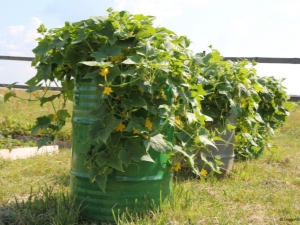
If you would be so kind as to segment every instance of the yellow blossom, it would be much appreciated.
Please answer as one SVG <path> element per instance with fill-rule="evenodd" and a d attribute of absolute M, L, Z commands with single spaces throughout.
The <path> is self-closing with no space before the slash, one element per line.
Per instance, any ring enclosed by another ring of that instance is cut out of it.
<path fill-rule="evenodd" d="M 167 96 L 165 94 L 163 90 L 161 94 L 162 98 L 166 99 Z"/>
<path fill-rule="evenodd" d="M 125 130 L 125 125 L 122 123 L 120 123 L 116 128 L 115 126 L 115 130 L 116 132 L 121 131 L 121 133 L 124 128 Z"/>
<path fill-rule="evenodd" d="M 113 92 L 111 88 L 109 87 L 105 87 L 104 91 L 102 92 L 107 95 L 108 95 L 112 92 Z"/>
<path fill-rule="evenodd" d="M 242 99 L 241 102 L 242 108 L 245 108 L 247 104 L 247 103 L 246 99 Z"/>
<path fill-rule="evenodd" d="M 44 130 L 40 129 L 37 131 L 37 135 L 39 135 L 43 133 L 43 131 Z"/>
<path fill-rule="evenodd" d="M 133 30 L 131 33 L 130 31 L 130 35 L 133 35 L 134 34 Z"/>
<path fill-rule="evenodd" d="M 149 129 L 147 130 L 150 130 L 151 132 L 152 128 L 152 123 L 151 122 L 147 117 L 146 120 L 145 127 Z"/>
<path fill-rule="evenodd" d="M 212 96 L 210 96 L 207 98 L 211 101 L 212 100 Z"/>
<path fill-rule="evenodd" d="M 108 68 L 104 68 L 104 70 L 103 68 L 99 74 L 102 76 L 106 76 L 109 72 L 109 69 Z"/>
<path fill-rule="evenodd" d="M 56 121 L 58 117 L 59 116 L 55 113 L 52 118 L 52 121 Z"/>
<path fill-rule="evenodd" d="M 114 56 L 110 58 L 110 60 L 111 62 L 115 62 L 119 61 L 119 57 L 118 56 Z"/>
<path fill-rule="evenodd" d="M 171 168 L 173 170 L 177 172 L 181 169 L 181 165 L 180 162 L 178 162 L 174 164 Z"/>
<path fill-rule="evenodd" d="M 134 134 L 138 134 L 138 130 L 135 128 L 133 128 L 133 132 Z"/>
<path fill-rule="evenodd" d="M 206 176 L 208 174 L 207 170 L 203 169 L 202 169 L 200 173 L 201 175 Z"/>
<path fill-rule="evenodd" d="M 181 125 L 181 121 L 179 116 L 176 116 L 175 118 L 175 122 L 179 127 Z"/>

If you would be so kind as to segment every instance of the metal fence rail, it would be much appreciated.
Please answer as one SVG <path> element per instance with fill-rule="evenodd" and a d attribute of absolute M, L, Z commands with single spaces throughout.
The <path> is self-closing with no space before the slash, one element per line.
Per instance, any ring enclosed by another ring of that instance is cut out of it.
<path fill-rule="evenodd" d="M 240 61 L 241 60 L 246 59 L 250 61 L 255 61 L 259 63 L 267 63 L 286 64 L 300 64 L 300 58 L 278 58 L 258 57 L 224 57 L 224 60 L 230 60 L 234 62 Z M 7 60 L 26 61 L 31 61 L 35 58 L 33 57 L 11 56 L 1 56 L 0 54 L 0 60 Z M 296 102 L 300 101 L 300 96 L 292 95 L 289 100 L 289 101 Z M 28 89 L 28 85 L 15 85 L 14 88 L 24 89 Z M 61 88 L 57 87 L 50 87 L 51 90 L 61 90 Z M 0 88 L 3 87 L 7 86 L 9 84 L 0 84 Z M 42 90 L 45 87 L 41 87 Z"/>

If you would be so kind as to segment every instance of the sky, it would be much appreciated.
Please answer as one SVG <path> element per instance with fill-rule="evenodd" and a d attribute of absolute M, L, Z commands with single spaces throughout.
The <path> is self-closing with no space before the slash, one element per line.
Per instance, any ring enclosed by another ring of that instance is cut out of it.
<path fill-rule="evenodd" d="M 209 45 L 218 50 L 225 57 L 261 57 L 300 58 L 300 0 L 89 0 L 85 1 L 73 0 L 1 0 L 0 17 L 0 55 L 11 56 L 21 56 L 34 57 L 32 50 L 38 45 L 35 40 L 38 36 L 36 29 L 42 23 L 49 29 L 63 26 L 65 21 L 76 22 L 94 16 L 108 16 L 107 9 L 111 7 L 115 10 L 120 11 L 125 10 L 135 14 L 142 14 L 155 16 L 154 25 L 164 27 L 180 35 L 186 36 L 193 42 L 189 48 L 195 52 L 210 52 Z M 300 65 L 286 64 L 258 64 L 256 68 L 259 76 L 273 76 L 279 79 L 285 78 L 284 85 L 287 89 L 287 93 L 291 95 L 300 95 Z M 27 62 L 0 60 L 0 83 L 9 84 L 15 82 L 23 84 L 35 74 L 36 70 Z"/>

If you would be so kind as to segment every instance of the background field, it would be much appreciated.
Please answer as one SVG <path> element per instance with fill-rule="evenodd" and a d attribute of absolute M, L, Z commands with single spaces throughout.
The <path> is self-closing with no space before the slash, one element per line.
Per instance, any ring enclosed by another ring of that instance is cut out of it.
<path fill-rule="evenodd" d="M 264 156 L 256 160 L 236 162 L 230 177 L 219 180 L 213 177 L 202 180 L 195 179 L 182 173 L 175 174 L 174 181 L 174 193 L 169 202 L 164 204 L 161 211 L 155 210 L 140 218 L 133 216 L 130 223 L 126 218 L 120 218 L 119 224 L 241 224 L 300 224 L 300 109 L 296 107 L 292 112 L 288 121 L 281 130 L 272 139 L 272 144 L 277 146 L 277 150 L 272 152 L 266 149 Z M 69 172 L 71 156 L 71 149 L 61 149 L 59 154 L 48 156 L 39 156 L 24 160 L 9 161 L 0 159 L 0 225 L 7 224 L 88 224 L 77 219 L 79 211 L 72 204 L 68 197 L 69 185 Z M 35 117 L 51 110 L 48 105 L 42 108 L 35 103 L 28 103 L 17 100 L 13 100 L 4 104 L 0 100 L 0 122 L 10 115 L 19 120 L 34 122 Z M 67 106 L 71 108 L 71 103 Z"/>

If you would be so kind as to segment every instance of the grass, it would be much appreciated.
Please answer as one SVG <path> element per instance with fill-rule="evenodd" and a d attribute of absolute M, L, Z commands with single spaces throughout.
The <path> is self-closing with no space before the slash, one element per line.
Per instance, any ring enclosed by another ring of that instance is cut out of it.
<path fill-rule="evenodd" d="M 0 134 L 9 133 L 9 135 L 20 134 L 20 133 L 25 134 L 30 133 L 29 129 L 34 125 L 37 117 L 54 113 L 52 106 L 50 102 L 45 103 L 42 108 L 37 101 L 32 101 L 22 100 L 15 98 L 10 98 L 5 104 L 2 98 L 0 98 L 0 109 L 1 107 L 0 116 L 0 123 L 3 123 L 2 127 L 9 121 L 16 121 L 13 126 L 2 133 L 0 129 Z M 65 127 L 58 133 L 58 139 L 62 141 L 69 141 L 70 139 L 71 127 L 70 118 L 67 118 L 67 123 Z M 24 99 L 28 99 L 30 95 L 25 90 L 19 89 L 13 89 L 16 95 Z M 72 111 L 72 101 L 67 101 L 66 109 L 71 113 Z M 5 95 L 9 90 L 5 88 L 0 88 L 0 97 Z M 58 107 L 62 104 L 61 99 L 56 99 L 54 102 L 55 107 L 60 108 Z M 45 97 L 47 97 L 54 93 L 59 93 L 54 91 L 48 91 Z M 42 95 L 42 91 L 35 92 L 40 94 L 38 95 Z"/>
<path fill-rule="evenodd" d="M 130 225 L 137 224 L 220 224 L 300 224 L 300 109 L 298 108 L 292 112 L 288 122 L 284 126 L 281 131 L 272 138 L 272 144 L 279 146 L 276 151 L 266 151 L 261 158 L 254 160 L 235 162 L 233 171 L 229 177 L 220 179 L 210 176 L 204 180 L 200 180 L 185 176 L 181 173 L 176 175 L 174 179 L 174 190 L 170 200 L 161 206 L 161 210 L 156 210 L 146 213 L 143 217 L 133 216 L 121 216 L 117 223 Z M 78 207 L 73 205 L 73 201 L 68 196 L 69 187 L 70 149 L 62 149 L 59 154 L 48 156 L 38 156 L 29 159 L 12 161 L 0 159 L 0 225 L 13 224 L 91 224 L 80 219 Z"/>

